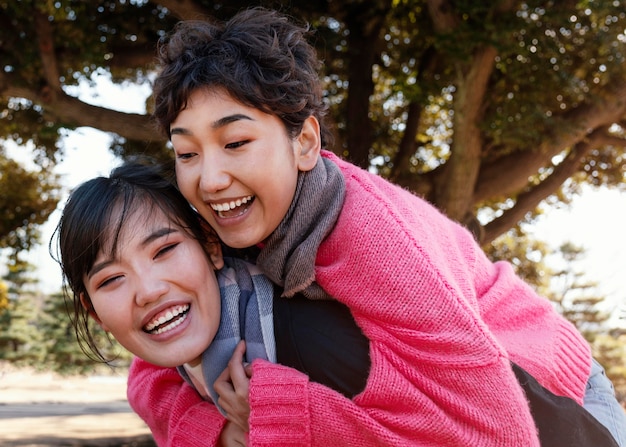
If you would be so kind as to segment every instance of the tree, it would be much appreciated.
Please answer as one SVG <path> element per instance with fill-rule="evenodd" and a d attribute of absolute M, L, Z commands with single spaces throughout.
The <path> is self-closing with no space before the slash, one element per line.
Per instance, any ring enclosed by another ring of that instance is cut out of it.
<path fill-rule="evenodd" d="M 543 0 L 480 2 L 468 0 L 348 0 L 344 2 L 293 0 L 288 7 L 268 0 L 259 4 L 276 7 L 312 24 L 319 53 L 325 62 L 322 74 L 337 140 L 334 150 L 364 167 L 376 167 L 381 174 L 428 199 L 453 218 L 470 226 L 483 244 L 491 241 L 531 213 L 543 199 L 567 200 L 580 182 L 624 188 L 625 142 L 622 124 L 626 110 L 626 74 L 623 69 L 626 48 L 626 15 L 620 2 L 556 1 Z M 0 3 L 0 54 L 1 136 L 23 143 L 29 141 L 51 160 L 63 154 L 55 145 L 60 135 L 79 126 L 91 126 L 117 135 L 112 148 L 122 155 L 138 151 L 164 155 L 165 142 L 146 115 L 121 112 L 87 104 L 72 94 L 72 87 L 106 73 L 116 82 L 147 82 L 154 68 L 155 43 L 179 19 L 213 16 L 224 19 L 251 2 L 174 0 L 95 1 L 61 0 L 46 2 L 26 0 Z M 491 209 L 491 220 L 476 220 L 476 214 Z"/>
<path fill-rule="evenodd" d="M 30 249 L 39 237 L 39 225 L 44 224 L 57 206 L 59 195 L 59 187 L 56 176 L 50 173 L 48 169 L 42 168 L 38 171 L 29 171 L 13 160 L 7 158 L 0 148 L 0 207 L 3 211 L 0 217 L 0 249 L 7 248 L 12 250 L 12 256 L 18 256 L 19 252 Z"/>
<path fill-rule="evenodd" d="M 63 294 L 53 294 L 45 298 L 43 305 L 43 313 L 37 325 L 39 337 L 46 342 L 41 343 L 45 351 L 43 362 L 49 368 L 62 374 L 87 373 L 92 372 L 104 365 L 94 359 L 93 354 L 84 351 L 78 341 L 68 313 L 68 309 Z M 111 360 L 111 366 L 129 367 L 131 354 L 123 348 L 112 338 L 103 331 L 95 322 L 91 320 L 92 326 L 92 333 L 99 347 L 107 358 Z"/>
<path fill-rule="evenodd" d="M 91 372 L 102 366 L 85 353 L 78 341 L 69 316 L 69 310 L 62 294 L 44 295 L 27 290 L 34 281 L 31 275 L 34 266 L 13 257 L 10 262 L 9 271 L 0 282 L 0 301 L 4 293 L 8 298 L 8 305 L 4 308 L 0 306 L 0 360 L 9 360 L 15 363 L 40 368 L 46 368 L 62 373 L 84 373 Z M 93 336 L 106 358 L 111 360 L 111 365 L 126 367 L 130 364 L 131 355 L 118 343 L 106 334 L 95 322 L 91 320 Z"/>
<path fill-rule="evenodd" d="M 611 315 L 612 309 L 602 309 L 597 306 L 604 301 L 604 296 L 598 292 L 598 284 L 585 278 L 584 271 L 575 266 L 580 259 L 585 250 L 571 243 L 565 243 L 558 249 L 565 262 L 564 266 L 551 276 L 551 290 L 550 299 L 557 304 L 561 313 L 576 325 L 580 332 L 584 334 L 589 341 L 593 343 L 595 336 L 602 331 L 603 325 Z"/>
<path fill-rule="evenodd" d="M 27 292 L 24 288 L 34 280 L 29 276 L 33 266 L 14 258 L 10 263 L 8 273 L 2 278 L 7 287 L 8 307 L 0 311 L 0 358 L 24 365 L 40 365 L 44 354 L 41 334 L 37 329 L 37 324 L 41 316 L 42 308 L 42 297 L 37 294 Z"/>
<path fill-rule="evenodd" d="M 7 360 L 20 365 L 30 365 L 39 367 L 44 356 L 44 349 L 43 340 L 40 333 L 37 329 L 36 323 L 41 315 L 41 297 L 33 294 L 22 294 L 19 299 L 11 299 L 8 308 L 0 313 L 0 359 Z"/>

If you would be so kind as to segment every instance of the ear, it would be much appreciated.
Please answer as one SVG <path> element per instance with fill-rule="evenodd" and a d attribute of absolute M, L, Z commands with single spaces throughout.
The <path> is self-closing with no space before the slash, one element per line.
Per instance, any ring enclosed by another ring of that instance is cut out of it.
<path fill-rule="evenodd" d="M 301 171 L 309 171 L 314 168 L 319 158 L 321 147 L 320 125 L 317 119 L 313 116 L 309 116 L 305 121 L 302 129 L 297 139 L 297 143 L 300 149 L 296 156 L 297 156 L 298 168 Z"/>
<path fill-rule="evenodd" d="M 82 305 L 87 311 L 90 317 L 94 319 L 96 322 L 104 331 L 109 332 L 108 328 L 102 321 L 98 316 L 91 302 L 84 292 L 79 294 L 80 301 Z"/>
<path fill-rule="evenodd" d="M 215 269 L 217 270 L 221 269 L 224 265 L 223 255 L 222 250 L 221 244 L 218 240 L 208 239 L 206 246 L 206 250 Z"/>

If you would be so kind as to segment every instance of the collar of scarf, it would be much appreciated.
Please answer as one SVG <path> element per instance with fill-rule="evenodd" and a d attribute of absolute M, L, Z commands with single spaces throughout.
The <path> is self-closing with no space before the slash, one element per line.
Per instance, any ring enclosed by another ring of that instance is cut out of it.
<path fill-rule="evenodd" d="M 294 199 L 286 215 L 277 228 L 266 241 L 256 261 L 261 270 L 276 284 L 283 287 L 283 297 L 290 297 L 300 292 L 310 299 L 332 299 L 315 281 L 315 260 L 319 246 L 323 240 L 332 230 L 342 209 L 346 189 L 342 173 L 337 164 L 320 156 L 317 163 L 311 171 L 299 173 Z"/>
<path fill-rule="evenodd" d="M 274 286 L 255 265 L 239 259 L 224 257 L 225 266 L 217 274 L 221 303 L 221 318 L 218 330 L 211 344 L 202 354 L 201 365 L 203 384 L 199 384 L 192 379 L 183 366 L 178 367 L 178 371 L 185 380 L 203 394 L 208 394 L 221 412 L 225 414 L 217 403 L 218 396 L 213 387 L 214 382 L 227 366 L 237 344 L 242 339 L 246 341 L 246 351 L 244 361 L 249 363 L 258 357 L 276 363 L 276 350 L 273 321 L 273 306 Z M 203 393 L 197 385 L 203 386 L 207 393 Z"/>

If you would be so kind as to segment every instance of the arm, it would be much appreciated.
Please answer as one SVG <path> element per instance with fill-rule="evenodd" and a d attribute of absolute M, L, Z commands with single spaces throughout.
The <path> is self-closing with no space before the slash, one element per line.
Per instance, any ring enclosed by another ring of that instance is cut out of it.
<path fill-rule="evenodd" d="M 447 383 L 442 382 L 437 372 L 432 370 L 424 372 L 424 376 L 437 377 L 438 382 L 431 392 L 424 387 L 411 389 L 412 385 L 398 375 L 391 374 L 375 384 L 368 385 L 368 389 L 352 401 L 327 387 L 309 381 L 307 376 L 290 368 L 262 361 L 254 361 L 250 388 L 250 446 L 295 446 L 356 445 L 366 447 L 402 447 L 468 445 L 486 447 L 521 445 L 528 447 L 538 447 L 539 443 L 533 421 L 521 390 L 508 382 L 509 367 L 503 364 L 496 367 L 453 369 Z M 438 389 L 447 388 L 457 390 L 457 394 L 439 393 Z M 500 381 L 494 372 L 499 370 L 503 377 Z M 481 380 L 481 387 L 474 382 Z"/>
<path fill-rule="evenodd" d="M 217 446 L 219 438 L 226 421 L 212 403 L 204 401 L 190 385 L 186 384 L 175 369 L 158 367 L 137 358 L 132 361 L 128 379 L 127 394 L 129 403 L 133 409 L 146 423 L 150 429 L 158 446 L 176 447 L 180 446 L 195 447 Z"/>
<path fill-rule="evenodd" d="M 320 246 L 316 261 L 316 280 L 328 293 L 349 306 L 357 322 L 370 341 L 371 369 L 365 391 L 350 401 L 326 388 L 308 382 L 304 376 L 276 365 L 255 361 L 250 387 L 250 439 L 253 445 L 279 445 L 287 438 L 295 445 L 332 445 L 341 439 L 355 445 L 434 446 L 465 445 L 479 446 L 538 445 L 536 430 L 524 395 L 511 369 L 507 354 L 480 316 L 471 263 L 464 259 L 462 249 L 455 246 L 453 226 L 431 207 L 421 206 L 415 197 L 375 177 L 342 167 L 346 178 L 347 192 L 342 213 L 333 231 Z M 276 422 L 289 419 L 289 428 Z"/>
<path fill-rule="evenodd" d="M 468 312 L 477 313 L 477 319 L 487 327 L 487 335 L 501 346 L 509 358 L 529 372 L 544 386 L 554 393 L 582 402 L 591 367 L 591 354 L 589 345 L 574 326 L 554 310 L 550 302 L 535 291 L 515 274 L 510 264 L 504 262 L 492 263 L 468 231 L 449 219 L 428 203 L 376 176 L 364 174 L 357 168 L 338 159 L 334 154 L 324 152 L 324 156 L 333 160 L 343 171 L 350 191 L 340 221 L 332 235 L 334 242 L 326 242 L 326 254 L 318 255 L 318 282 L 330 281 L 338 294 L 345 294 L 340 300 L 352 307 L 371 304 L 348 287 L 361 279 L 368 284 L 367 274 L 393 285 L 396 296 L 386 297 L 388 288 L 383 287 L 379 296 L 397 303 L 398 293 L 407 293 L 419 299 L 421 305 L 442 305 L 436 300 L 427 303 L 420 297 L 446 297 L 449 301 L 442 304 L 464 306 Z M 351 267 L 364 270 L 366 275 L 345 270 L 348 280 L 342 280 L 332 269 L 345 261 L 352 262 Z M 340 250 L 353 254 L 334 260 L 334 253 Z M 342 243 L 342 236 L 349 243 Z M 396 268 L 396 262 L 404 267 Z"/>
<path fill-rule="evenodd" d="M 575 327 L 556 311 L 548 300 L 537 295 L 531 287 L 516 276 L 510 264 L 503 262 L 492 264 L 482 251 L 476 251 L 474 267 L 477 292 L 480 298 L 478 303 L 481 314 L 491 331 L 506 350 L 511 360 L 526 370 L 542 385 L 558 396 L 568 397 L 582 405 L 591 366 L 591 353 L 589 345 Z"/>

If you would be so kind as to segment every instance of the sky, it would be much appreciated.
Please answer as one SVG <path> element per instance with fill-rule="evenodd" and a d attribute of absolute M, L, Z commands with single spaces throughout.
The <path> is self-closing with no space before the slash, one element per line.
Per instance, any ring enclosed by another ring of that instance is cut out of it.
<path fill-rule="evenodd" d="M 601 290 L 608 298 L 609 305 L 615 307 L 626 300 L 626 193 L 613 190 L 595 190 L 583 187 L 583 194 L 575 199 L 569 207 L 562 209 L 552 209 L 547 211 L 532 228 L 532 232 L 540 239 L 548 242 L 555 250 L 564 242 L 569 241 L 584 248 L 586 252 L 579 265 L 584 271 L 588 280 L 598 282 Z M 46 293 L 58 292 L 61 284 L 61 271 L 49 254 L 48 243 L 60 217 L 60 210 L 65 202 L 69 190 L 82 182 L 99 175 L 108 175 L 111 169 L 121 162 L 107 150 L 109 136 L 92 128 L 80 128 L 65 139 L 65 160 L 57 166 L 56 172 L 60 174 L 65 191 L 57 209 L 42 228 L 42 245 L 29 253 L 27 259 L 37 267 L 37 275 L 40 280 L 39 288 Z M 80 98 L 87 102 L 114 108 L 121 111 L 145 113 L 145 99 L 149 93 L 149 87 L 121 89 L 102 79 L 98 83 L 97 95 L 87 88 L 81 88 Z M 8 153 L 28 164 L 28 159 L 23 150 L 12 149 Z"/>
<path fill-rule="evenodd" d="M 579 266 L 585 274 L 587 280 L 597 282 L 600 290 L 607 298 L 606 302 L 609 307 L 617 307 L 621 305 L 626 309 L 626 193 L 611 189 L 595 190 L 589 187 L 585 187 L 582 194 L 576 198 L 568 209 L 553 209 L 533 228 L 533 232 L 539 239 L 547 241 L 555 249 L 561 244 L 568 241 L 585 249 L 584 257 L 580 262 Z"/>

